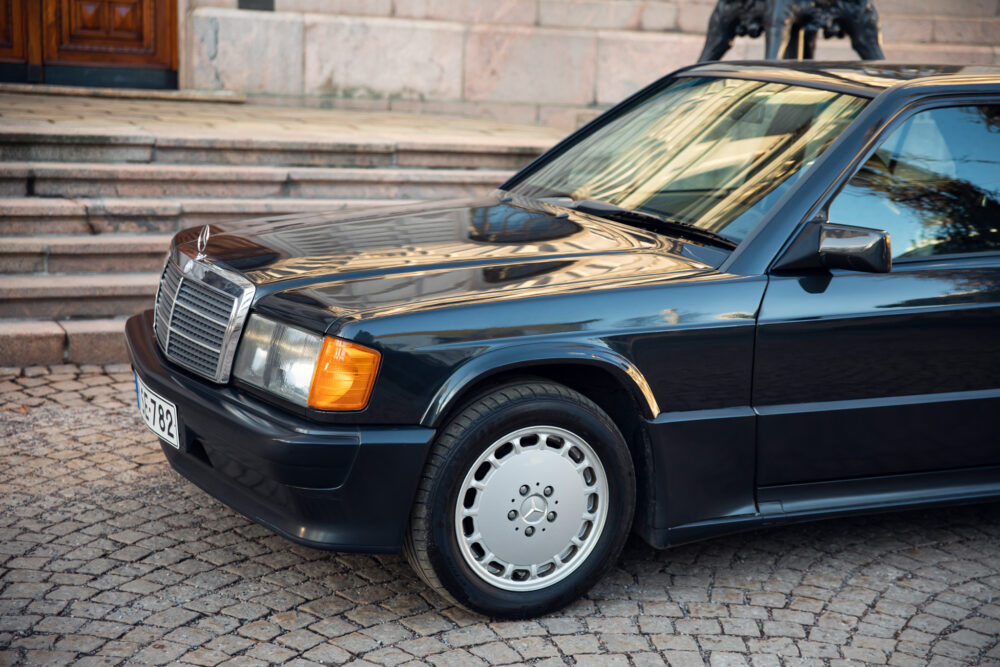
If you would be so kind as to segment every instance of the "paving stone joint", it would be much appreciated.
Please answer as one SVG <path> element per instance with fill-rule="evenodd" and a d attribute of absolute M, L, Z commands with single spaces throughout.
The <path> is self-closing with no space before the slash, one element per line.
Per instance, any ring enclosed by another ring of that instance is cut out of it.
<path fill-rule="evenodd" d="M 0 369 L 0 653 L 0 664 L 299 665 L 653 665 L 935 665 L 1000 665 L 1000 503 L 846 519 L 748 533 L 658 552 L 633 538 L 617 566 L 586 597 L 557 613 L 531 621 L 498 622 L 470 614 L 433 595 L 411 572 L 402 556 L 328 553 L 295 545 L 228 509 L 175 474 L 138 418 L 129 366 L 66 365 Z"/>

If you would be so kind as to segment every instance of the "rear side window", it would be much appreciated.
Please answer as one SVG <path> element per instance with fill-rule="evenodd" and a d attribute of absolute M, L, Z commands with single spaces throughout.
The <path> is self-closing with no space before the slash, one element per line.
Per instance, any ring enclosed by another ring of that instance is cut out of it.
<path fill-rule="evenodd" d="M 894 131 L 855 175 L 831 204 L 829 219 L 833 222 L 887 230 L 890 235 L 894 258 L 907 258 L 1000 250 L 1000 105 L 980 105 L 930 109 L 916 114 Z"/>

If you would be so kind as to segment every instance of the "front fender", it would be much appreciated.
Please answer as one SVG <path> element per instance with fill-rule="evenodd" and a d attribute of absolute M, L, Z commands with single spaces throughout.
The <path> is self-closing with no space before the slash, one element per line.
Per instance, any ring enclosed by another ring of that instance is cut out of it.
<path fill-rule="evenodd" d="M 620 354 L 598 342 L 562 342 L 542 345 L 519 345 L 492 350 L 471 359 L 462 365 L 449 377 L 432 398 L 420 422 L 424 426 L 435 427 L 465 389 L 479 381 L 503 372 L 544 364 L 573 364 L 599 368 L 610 373 L 625 387 L 630 391 L 646 418 L 653 419 L 660 413 L 657 401 L 645 377 L 633 363 Z"/>

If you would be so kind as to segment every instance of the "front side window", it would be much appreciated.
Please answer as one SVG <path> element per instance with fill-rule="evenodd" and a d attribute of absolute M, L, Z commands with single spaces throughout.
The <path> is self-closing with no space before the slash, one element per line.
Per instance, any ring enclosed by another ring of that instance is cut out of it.
<path fill-rule="evenodd" d="M 570 197 L 576 200 L 596 200 L 694 225 L 739 243 L 816 158 L 837 138 L 867 103 L 866 99 L 847 94 L 780 83 L 737 79 L 679 78 L 540 166 L 515 184 L 511 191 L 527 197 Z"/>
<path fill-rule="evenodd" d="M 894 258 L 916 258 L 936 255 L 1000 250 L 1000 105 L 972 105 L 932 109 L 917 113 L 892 132 L 832 202 L 829 213 L 830 222 L 882 229 L 889 232 Z"/>

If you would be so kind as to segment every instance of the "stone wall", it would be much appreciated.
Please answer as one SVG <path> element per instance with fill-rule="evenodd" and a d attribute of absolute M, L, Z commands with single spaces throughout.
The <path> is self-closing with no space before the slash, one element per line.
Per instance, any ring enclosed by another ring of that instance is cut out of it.
<path fill-rule="evenodd" d="M 235 10 L 236 0 L 189 0 L 181 9 L 181 84 L 185 87 L 242 91 L 255 101 L 374 110 L 460 114 L 570 128 L 664 74 L 696 60 L 714 0 L 669 1 L 665 0 L 275 0 L 275 12 Z M 899 61 L 1000 63 L 1000 0 L 875 0 L 884 20 L 887 57 Z M 831 59 L 855 58 L 845 39 L 822 42 L 818 56 Z M 763 53 L 763 41 L 741 39 L 726 58 L 756 58 Z"/>

